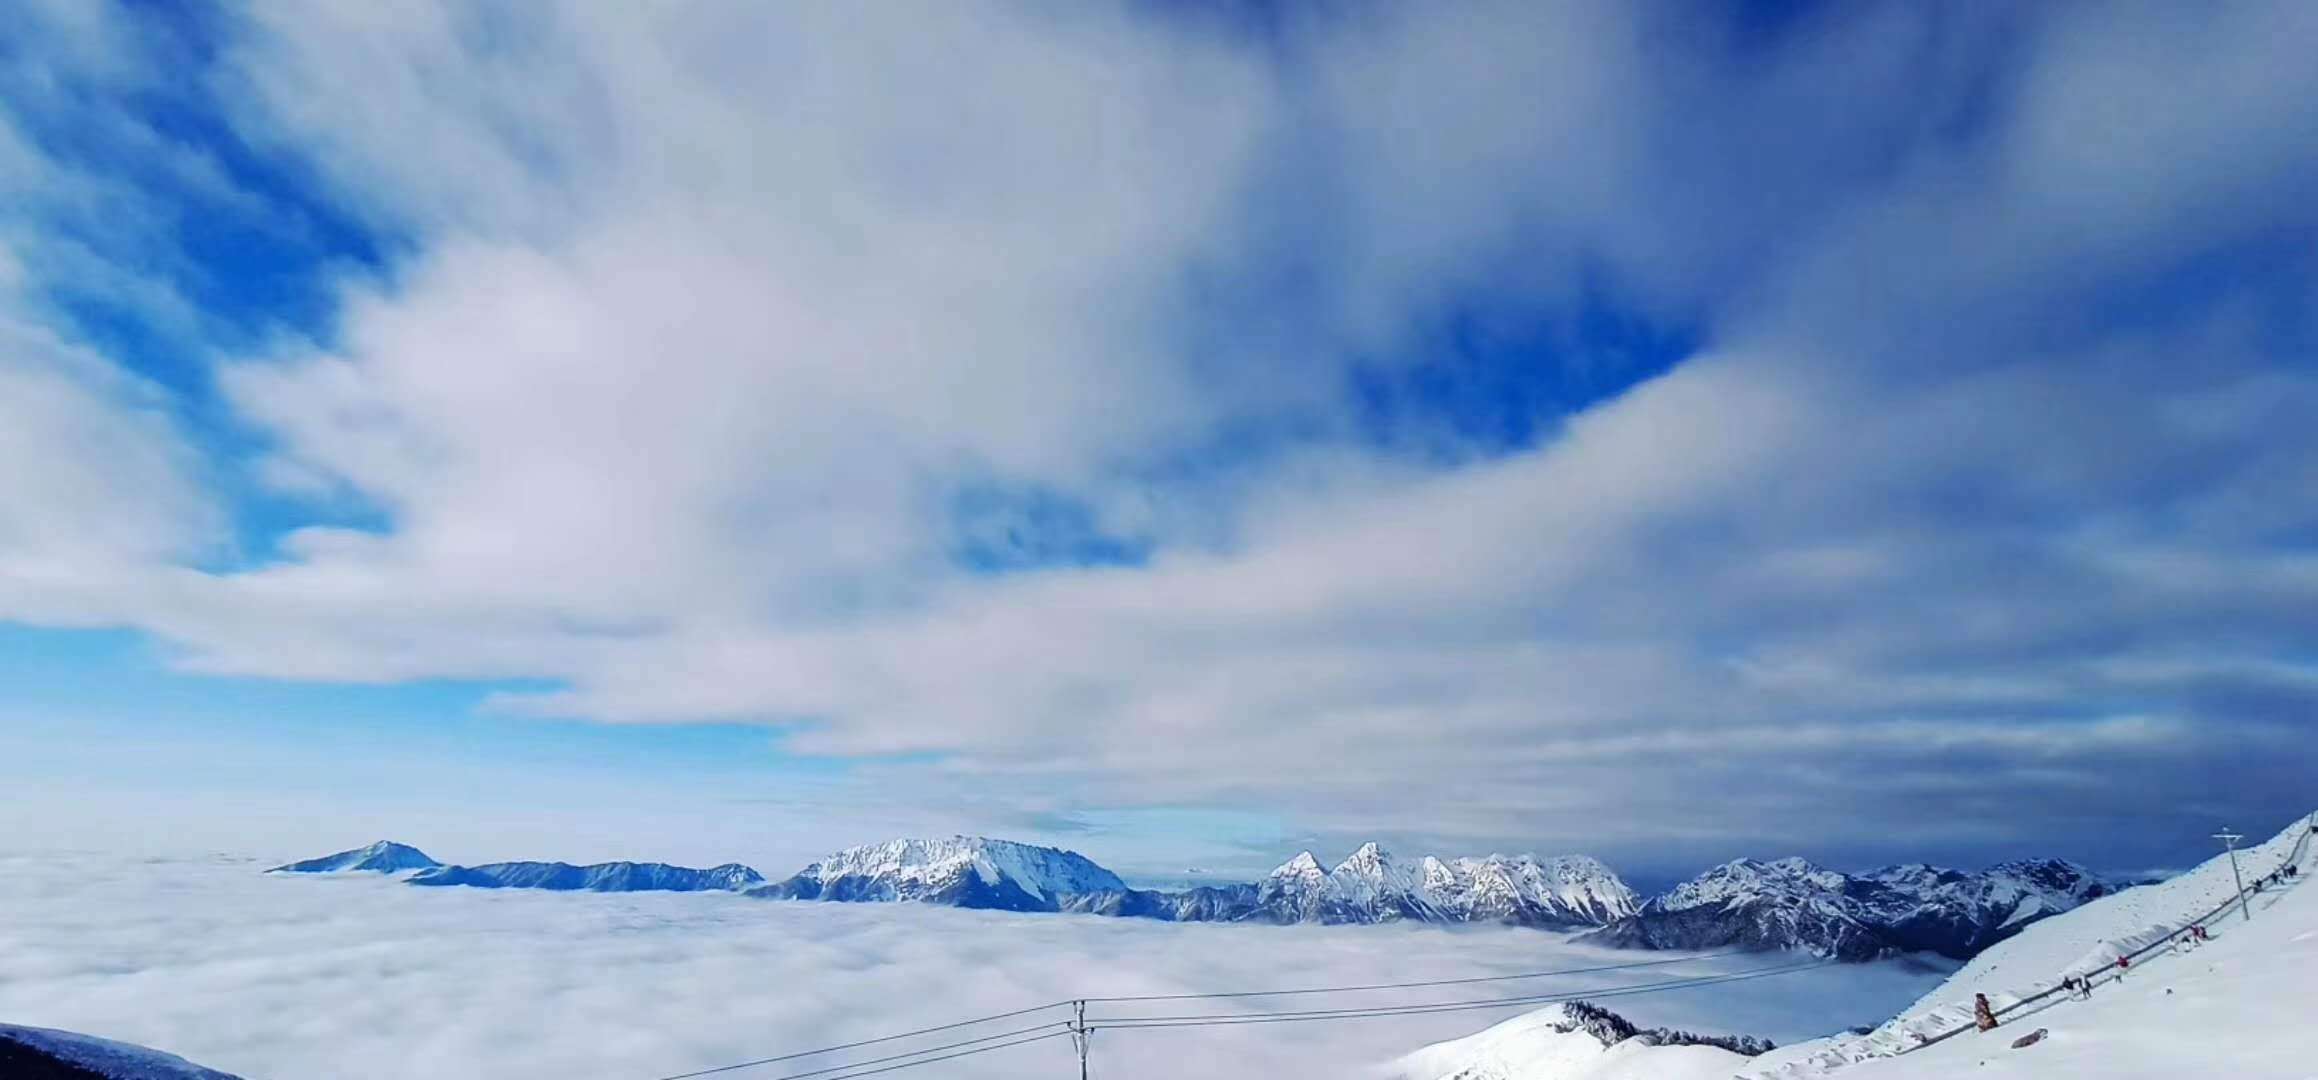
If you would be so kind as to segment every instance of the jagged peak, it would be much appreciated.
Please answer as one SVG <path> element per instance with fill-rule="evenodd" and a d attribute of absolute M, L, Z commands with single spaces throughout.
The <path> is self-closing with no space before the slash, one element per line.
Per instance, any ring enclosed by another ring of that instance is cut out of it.
<path fill-rule="evenodd" d="M 327 855 L 274 867 L 272 872 L 321 873 L 354 870 L 393 872 L 437 866 L 439 862 L 415 847 L 382 839 L 363 847 L 344 850 Z"/>
<path fill-rule="evenodd" d="M 1272 877 L 1321 875 L 1325 872 L 1323 866 L 1311 851 L 1306 850 L 1298 853 L 1273 871 Z"/>
<path fill-rule="evenodd" d="M 1031 893 L 1044 895 L 1125 888 L 1125 883 L 1109 870 L 1073 851 L 981 836 L 954 835 L 946 838 L 903 838 L 845 849 L 808 865 L 798 876 L 819 879 L 853 878 L 946 879 L 965 872 L 990 882 L 1009 880 Z"/>
<path fill-rule="evenodd" d="M 1392 862 L 1391 854 L 1376 842 L 1370 841 L 1362 845 L 1337 865 L 1336 872 L 1341 873 L 1367 874 L 1389 867 Z"/>

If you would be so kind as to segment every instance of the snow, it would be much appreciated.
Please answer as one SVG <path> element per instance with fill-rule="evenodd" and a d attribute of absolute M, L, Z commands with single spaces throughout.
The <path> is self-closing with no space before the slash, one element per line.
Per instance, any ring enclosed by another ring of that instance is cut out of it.
<path fill-rule="evenodd" d="M 1577 854 L 1540 860 L 1531 855 L 1444 859 L 1426 855 L 1413 865 L 1401 862 L 1375 842 L 1362 845 L 1330 871 L 1308 850 L 1297 855 L 1267 876 L 1259 903 L 1277 921 L 1378 922 L 1406 918 L 1446 922 L 1505 921 L 1535 925 L 1596 926 L 1634 913 L 1639 898 L 1601 861 Z"/>
<path fill-rule="evenodd" d="M 432 869 L 442 865 L 415 847 L 384 840 L 363 847 L 275 867 L 269 873 L 330 873 L 356 871 L 395 873 L 404 871 Z"/>
<path fill-rule="evenodd" d="M 583 865 L 554 862 L 509 862 L 470 866 L 439 866 L 422 870 L 407 879 L 409 884 L 421 886 L 454 886 L 608 892 L 738 890 L 763 884 L 764 878 L 753 869 L 733 862 L 705 869 L 674 866 L 663 863 L 617 862 Z"/>
<path fill-rule="evenodd" d="M 0 1038 L 35 1048 L 55 1058 L 98 1073 L 112 1080 L 238 1080 L 229 1074 L 199 1066 L 180 1057 L 148 1048 L 63 1030 L 0 1024 Z"/>
<path fill-rule="evenodd" d="M 1397 1080 L 1725 1080 L 1750 1059 L 1714 1046 L 1654 1046 L 1633 1038 L 1606 1046 L 1580 1026 L 1564 1005 L 1555 1005 L 1505 1021 L 1472 1036 L 1424 1047 L 1393 1064 L 1388 1073 Z"/>
<path fill-rule="evenodd" d="M 809 865 L 796 876 L 826 883 L 851 878 L 875 880 L 890 886 L 902 897 L 938 890 L 971 873 L 988 885 L 1012 884 L 1030 895 L 1054 901 L 1069 895 L 1126 888 L 1125 882 L 1110 871 L 1073 852 L 981 837 L 957 836 L 944 839 L 901 839 L 847 849 Z"/>
<path fill-rule="evenodd" d="M 1999 1012 L 2069 976 L 2113 972 L 2116 957 L 2175 936 L 2188 920 L 2206 914 L 2237 890 L 2227 855 L 2218 855 L 2185 874 L 2100 899 L 2036 924 L 1971 960 L 1951 978 L 1873 1032 L 1789 1047 L 1758 1061 L 1749 1076 L 1793 1080 L 1840 1074 L 1843 1080 L 1946 1075 L 1963 1066 L 1979 1070 L 1994 1040 L 1970 1033 L 1893 1057 L 1918 1039 L 1970 1023 L 1972 995 L 1984 992 Z M 2202 1037 L 2181 1040 L 2201 1050 L 2151 1052 L 2178 1023 L 2162 1016 L 2190 999 L 2162 991 L 2194 984 L 2202 1000 L 2235 999 L 2247 1015 L 2275 1015 L 2265 1003 L 2272 998 L 2305 999 L 2318 982 L 2310 977 L 2313 941 L 2318 941 L 2318 894 L 2304 895 L 2297 883 L 2255 897 L 2256 920 L 2246 924 L 2235 906 L 2207 924 L 2213 942 L 2191 952 L 2159 951 L 2136 960 L 2121 981 L 2099 983 L 2089 1003 L 2053 995 L 2006 1016 L 2000 1031 L 2017 1036 L 2042 1025 L 2067 1039 L 2040 1041 L 2024 1075 L 2069 1075 L 2058 1063 L 2082 1053 L 2103 1063 L 2085 1074 L 2163 1077 L 2215 1074 L 2216 1064 L 2246 1061 L 2226 1045 Z M 2305 877 L 2318 866 L 2307 837 L 2310 819 L 2300 819 L 2265 843 L 2238 854 L 2249 883 L 2297 858 Z M 2310 1075 L 2310 1068 L 2276 1073 L 2233 1068 L 2220 1071 L 2243 1076 Z M 2300 956 L 2299 967 L 2275 963 L 2288 954 Z M 2133 1029 L 2134 1024 L 2157 1024 L 2158 1035 Z M 2247 1040 L 2261 1043 L 2274 1037 L 2248 1031 Z M 2170 1061 L 2178 1071 L 2166 1072 L 2156 1061 Z"/>
<path fill-rule="evenodd" d="M 2149 954 L 2121 980 L 2098 985 L 2088 1001 L 2054 998 L 2009 1017 L 1994 1032 L 1966 1034 L 1903 1056 L 1867 1060 L 1843 1071 L 1844 1080 L 1925 1080 L 1969 1074 L 1992 1079 L 2096 1075 L 2108 1080 L 2180 1080 L 2187 1077 L 2300 1078 L 2318 1075 L 2318 1041 L 2313 1041 L 2309 1007 L 2318 997 L 2318 892 L 2298 882 L 2255 896 L 2251 923 L 2234 911 L 2211 927 L 2212 941 L 2189 952 Z M 2032 1046 L 2014 1050 L 2013 1041 L 2040 1028 L 2049 1033 Z M 2033 943 L 2036 953 L 2055 956 L 2056 941 Z M 2305 878 L 2318 864 L 2305 851 L 2301 863 Z M 2182 898 L 2211 895 L 2202 889 L 2183 889 Z M 2255 862 L 2266 874 L 2277 862 Z"/>
<path fill-rule="evenodd" d="M 1649 901 L 1636 918 L 1605 928 L 1602 941 L 1633 947 L 1690 948 L 1738 947 L 1795 949 L 1850 960 L 1908 952 L 1933 952 L 1959 959 L 1974 954 L 2028 924 L 2118 890 L 2120 886 L 2073 863 L 2056 859 L 2017 861 L 1968 872 L 1914 863 L 1850 875 L 1792 857 L 1766 862 L 1743 858 L 1717 866 Z"/>
<path fill-rule="evenodd" d="M 1995 945 L 1870 1034 L 1820 1037 L 1750 1058 L 1709 1046 L 1651 1046 L 1635 1039 L 1610 1045 L 1570 1025 L 1566 1005 L 1549 1006 L 1460 1039 L 1429 1046 L 1396 1062 L 1396 1080 L 1604 1080 L 1629 1077 L 1765 1080 L 1940 1080 L 1968 1074 L 1978 1078 L 2098 1076 L 2113 1080 L 2173 1080 L 2209 1076 L 2300 1078 L 2318 1076 L 2306 1007 L 2318 997 L 2318 892 L 2301 883 L 2318 870 L 2313 814 L 2239 856 L 2249 883 L 2294 862 L 2302 877 L 2255 895 L 2251 923 L 2233 905 L 2206 925 L 2212 941 L 2193 948 L 2180 941 L 2183 923 L 2210 912 L 2237 890 L 2226 854 L 2170 880 L 2090 900 Z M 2055 861 L 2004 864 L 1974 876 L 1927 867 L 1893 867 L 1864 876 L 1921 894 L 1962 895 L 1974 902 L 2049 905 L 2090 888 L 2080 868 Z M 1700 904 L 1751 902 L 1746 882 L 1808 883 L 1822 871 L 1797 859 L 1765 864 L 1742 860 L 1711 871 L 1686 897 Z M 1924 1046 L 1918 1038 L 1970 1027 L 1975 993 L 1985 993 L 2003 1020 L 1993 1034 L 1970 1031 Z M 2069 975 L 2099 973 L 2089 1000 L 2054 994 L 2005 1011 Z M 2118 979 L 2116 958 L 2171 941 L 2176 944 L 2143 954 Z M 2017 1050 L 2012 1042 L 2042 1029 L 2045 1035 Z"/>

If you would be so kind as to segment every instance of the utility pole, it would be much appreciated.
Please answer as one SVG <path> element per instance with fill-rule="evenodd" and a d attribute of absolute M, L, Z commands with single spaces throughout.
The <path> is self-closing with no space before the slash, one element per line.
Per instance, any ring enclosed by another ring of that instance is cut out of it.
<path fill-rule="evenodd" d="M 1086 1002 L 1082 1000 L 1074 1001 L 1074 1017 L 1069 1028 L 1078 1057 L 1080 1070 L 1080 1080 L 1088 1080 L 1088 1058 L 1091 1029 L 1087 1027 L 1085 1017 Z"/>
<path fill-rule="evenodd" d="M 2229 854 L 2233 871 L 2233 876 L 2238 888 L 2238 897 L 2241 903 L 2241 913 L 2246 921 L 2250 922 L 2250 908 L 2245 892 L 2235 848 L 2236 843 L 2243 838 L 2242 834 L 2237 834 L 2231 831 L 2226 826 L 2219 832 L 2213 834 L 2214 838 L 2222 842 Z"/>

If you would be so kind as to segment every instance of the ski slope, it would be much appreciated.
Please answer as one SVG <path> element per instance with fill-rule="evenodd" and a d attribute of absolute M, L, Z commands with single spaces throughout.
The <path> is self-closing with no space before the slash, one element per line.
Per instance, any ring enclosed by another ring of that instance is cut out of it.
<path fill-rule="evenodd" d="M 2292 863 L 2301 876 L 2249 897 L 2250 922 L 2231 899 L 2239 891 L 2226 854 L 2165 882 L 2127 890 L 2038 923 L 1984 952 L 1897 1016 L 1871 1032 L 1796 1043 L 1750 1059 L 1712 1046 L 1649 1045 L 1642 1039 L 1615 1041 L 1584 1030 L 1560 1004 L 1507 1021 L 1470 1037 L 1428 1046 L 1393 1063 L 1386 1073 L 1407 1080 L 1726 1080 L 1945 1080 L 1966 1074 L 1976 1078 L 2096 1076 L 2109 1080 L 2182 1080 L 2187 1077 L 2318 1078 L 2318 1040 L 2308 1011 L 2318 999 L 2318 891 L 2307 883 L 2318 867 L 2313 814 L 2238 856 L 2248 885 Z M 1990 1033 L 1971 1027 L 1975 993 L 1987 993 L 2002 1022 Z M 2089 1000 L 2047 991 L 2067 976 L 2089 974 L 2095 983 Z M 2177 944 L 2182 926 L 2200 917 L 2211 938 L 2200 947 Z M 2017 1050 L 2012 1042 L 2041 1029 L 2045 1035 Z M 2121 978 L 2114 963 L 2119 955 L 2135 956 Z"/>
<path fill-rule="evenodd" d="M 1968 1068 L 1977 1076 L 2099 1075 L 2105 1078 L 2194 1076 L 2295 1077 L 2318 1075 L 2318 1040 L 2310 1036 L 2307 1004 L 2318 991 L 2318 891 L 2304 887 L 2318 864 L 2318 848 L 2309 835 L 2313 818 L 2304 818 L 2238 857 L 2249 884 L 2293 861 L 2302 877 L 2250 897 L 2251 922 L 2234 903 L 2205 922 L 2212 940 L 2196 948 L 2174 945 L 2182 925 L 2223 905 L 2237 890 L 2226 854 L 2165 882 L 2133 889 L 2039 924 L 1978 957 L 1917 1003 L 1872 1033 L 1792 1045 L 1755 1060 L 1742 1075 L 1763 1080 L 1887 1080 L 1953 1076 Z M 1965 1032 L 1925 1046 L 1917 1043 L 1969 1026 L 1974 993 L 1986 993 L 2003 1021 L 1993 1033 Z M 2069 975 L 2088 975 L 2097 980 L 2089 1001 L 2058 993 L 2019 1005 Z M 2050 1033 L 2034 1045 L 2014 1051 L 2011 1042 L 2042 1027 Z M 2115 959 L 2155 944 L 2118 978 Z"/>
<path fill-rule="evenodd" d="M 1385 1073 L 1393 1080 L 1708 1080 L 1724 1080 L 1749 1059 L 1729 1050 L 1709 1045 L 1653 1045 L 1639 1037 L 1612 1042 L 1587 1027 L 1568 1005 L 1557 1004 L 1502 1022 L 1474 1035 L 1425 1047 L 1393 1063 Z"/>

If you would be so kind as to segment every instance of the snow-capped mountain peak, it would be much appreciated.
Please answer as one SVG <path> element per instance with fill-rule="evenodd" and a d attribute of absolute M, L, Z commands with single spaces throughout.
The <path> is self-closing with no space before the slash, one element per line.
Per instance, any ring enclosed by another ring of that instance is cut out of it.
<path fill-rule="evenodd" d="M 367 871 L 388 873 L 435 868 L 442 865 L 415 847 L 384 840 L 362 847 L 275 867 L 268 872 L 289 873 L 329 873 L 351 871 Z"/>
<path fill-rule="evenodd" d="M 902 839 L 847 849 L 811 864 L 787 881 L 750 891 L 754 894 L 807 899 L 870 900 L 918 900 L 1018 910 L 1057 910 L 1069 896 L 1126 889 L 1125 883 L 1113 873 L 1074 852 L 982 837 L 955 836 L 941 839 Z"/>
<path fill-rule="evenodd" d="M 1316 881 L 1326 877 L 1327 872 L 1313 853 L 1307 850 L 1299 853 L 1273 871 L 1268 877 L 1273 880 L 1290 879 L 1311 880 Z"/>
<path fill-rule="evenodd" d="M 2066 911 L 2120 887 L 2066 860 L 2048 859 L 2004 863 L 1974 873 L 1919 864 L 1889 866 L 1855 876 L 1822 867 L 1796 856 L 1766 862 L 1742 858 L 1715 867 L 1651 900 L 1636 916 L 1604 930 L 1600 939 L 1611 944 L 1664 948 L 1711 948 L 1729 946 L 1796 949 L 1853 960 L 1899 952 L 1932 951 L 1965 958 L 2040 918 Z"/>
<path fill-rule="evenodd" d="M 1600 925 L 1632 913 L 1638 901 L 1630 889 L 1599 861 L 1586 856 L 1565 856 L 1542 861 L 1530 856 L 1445 859 L 1426 855 L 1412 863 L 1400 862 L 1378 843 L 1364 843 L 1330 871 L 1307 851 L 1274 870 L 1262 885 L 1256 902 L 1262 916 L 1281 922 L 1369 923 L 1409 919 L 1444 922 L 1492 921 L 1545 926 Z"/>
<path fill-rule="evenodd" d="M 1374 873 L 1389 865 L 1391 861 L 1390 854 L 1375 841 L 1370 841 L 1363 844 L 1337 866 L 1337 872 Z"/>

